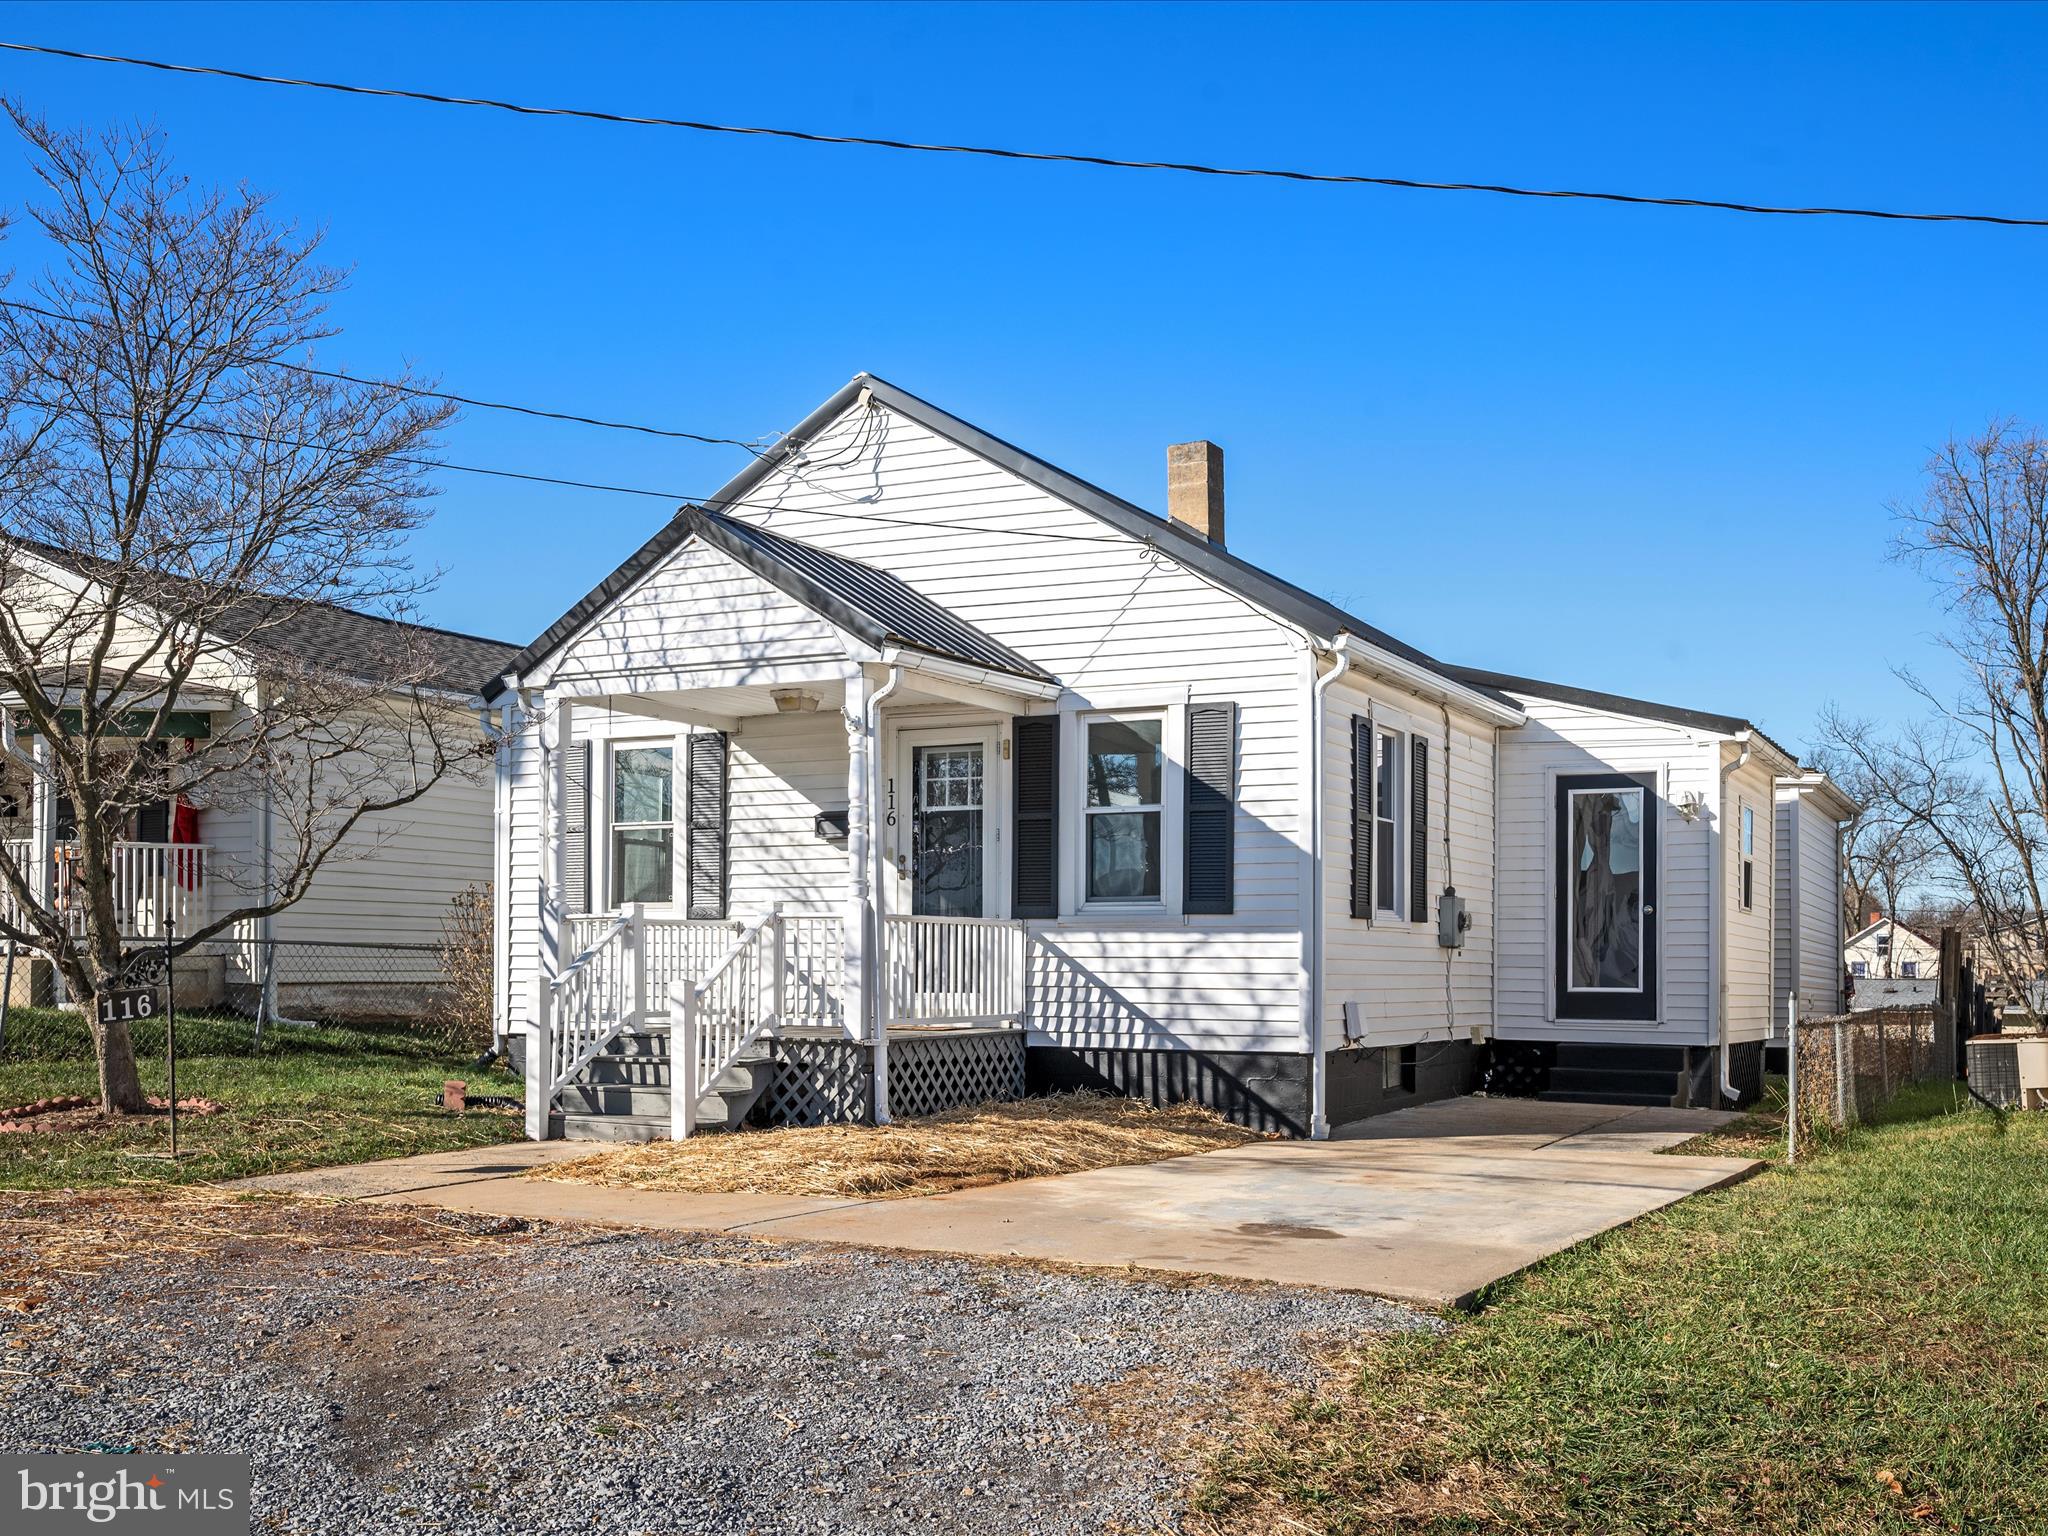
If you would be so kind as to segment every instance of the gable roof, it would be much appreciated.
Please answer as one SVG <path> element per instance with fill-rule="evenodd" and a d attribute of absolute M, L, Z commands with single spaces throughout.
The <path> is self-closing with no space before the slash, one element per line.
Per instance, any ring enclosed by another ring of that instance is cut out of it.
<path fill-rule="evenodd" d="M 1297 626 L 1328 639 L 1341 632 L 1496 703 L 1508 703 L 1494 688 L 1465 679 L 1454 669 L 1339 608 L 1248 563 L 1203 538 L 1079 478 L 869 373 L 858 374 L 707 501 L 706 506 L 717 511 L 739 502 L 807 442 L 866 395 L 882 405 L 1137 540 L 1153 543 L 1176 561 Z M 623 590 L 685 541 L 691 531 L 681 512 L 539 637 L 505 671 L 511 676 L 522 674 L 556 650 Z M 494 697 L 507 686 L 501 677 L 484 685 L 485 697 Z"/>
<path fill-rule="evenodd" d="M 946 658 L 1038 680 L 1054 681 L 1051 675 L 977 627 L 919 593 L 891 573 L 692 505 L 683 508 L 678 519 L 690 536 L 697 537 L 848 633 L 876 648 L 899 644 Z"/>
<path fill-rule="evenodd" d="M 1939 949 L 1939 943 L 1908 923 L 1895 918 L 1881 917 L 1843 940 L 1845 948 L 1854 945 L 1881 928 L 1889 926 L 1893 931 L 1903 931 L 1933 949 Z"/>
<path fill-rule="evenodd" d="M 395 643 L 421 646 L 427 671 L 420 681 L 430 686 L 468 693 L 487 670 L 505 667 L 518 649 L 511 643 L 362 612 L 315 600 L 291 600 L 279 617 L 280 600 L 252 591 L 223 609 L 215 638 L 220 644 L 250 646 L 344 673 L 374 678 L 389 661 Z M 113 568 L 113 562 L 10 535 L 6 541 L 88 580 L 102 580 Z M 171 591 L 188 585 L 211 601 L 219 600 L 219 590 L 170 573 L 152 571 L 148 579 Z"/>
<path fill-rule="evenodd" d="M 1790 765 L 1798 766 L 1798 757 L 1746 719 L 1677 707 L 1623 696 L 1464 666 L 1451 666 L 1447 670 L 1467 681 L 1512 694 L 1518 693 L 1564 703 L 1669 723 L 1720 736 L 1755 735 Z"/>

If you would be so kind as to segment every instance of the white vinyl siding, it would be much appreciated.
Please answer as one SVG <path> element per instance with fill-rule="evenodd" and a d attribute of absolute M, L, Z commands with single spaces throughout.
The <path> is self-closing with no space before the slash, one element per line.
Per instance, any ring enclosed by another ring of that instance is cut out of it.
<path fill-rule="evenodd" d="M 1774 855 L 1776 905 L 1773 954 L 1773 1031 L 1782 1026 L 1788 997 L 1797 992 L 1803 1017 L 1823 1017 L 1842 1011 L 1843 940 L 1839 826 L 1822 811 L 1818 799 L 1793 787 L 1778 790 Z"/>
<path fill-rule="evenodd" d="M 1712 737 L 1663 722 L 1533 697 L 1523 699 L 1529 722 L 1501 733 L 1499 777 L 1500 924 L 1496 1029 L 1505 1038 L 1603 1040 L 1643 1043 L 1701 1044 L 1710 1038 L 1709 980 L 1710 845 L 1718 788 L 1716 742 Z M 1593 773 L 1648 774 L 1658 785 L 1659 889 L 1647 897 L 1656 905 L 1660 1007 L 1655 1023 L 1556 1021 L 1555 988 L 1555 791 L 1558 776 Z M 1696 794 L 1706 809 L 1690 823 L 1673 808 Z M 1760 962 L 1761 985 L 1768 987 L 1768 952 Z"/>
<path fill-rule="evenodd" d="M 1471 1026 L 1490 1020 L 1496 920 L 1493 820 L 1496 751 L 1494 727 L 1453 711 L 1447 748 L 1443 710 L 1398 688 L 1351 674 L 1330 687 L 1325 696 L 1323 743 L 1325 1030 L 1329 1047 L 1343 1045 L 1347 1012 L 1360 1039 L 1375 1045 L 1431 1038 L 1465 1038 Z M 1401 849 L 1395 865 L 1403 903 L 1395 913 L 1381 911 L 1373 922 L 1350 916 L 1352 721 L 1370 712 L 1380 730 L 1419 736 L 1429 743 L 1428 830 L 1425 852 L 1429 895 L 1455 884 L 1472 920 L 1463 948 L 1447 949 L 1437 944 L 1435 923 L 1413 924 L 1404 916 L 1409 866 L 1406 762 L 1397 778 L 1402 809 L 1395 816 Z M 1450 868 L 1445 865 L 1445 768 L 1449 767 Z"/>
<path fill-rule="evenodd" d="M 1744 811 L 1772 806 L 1775 796 L 1773 770 L 1763 752 L 1753 751 L 1748 762 L 1728 774 L 1725 793 L 1724 896 L 1726 957 L 1724 975 L 1727 1036 L 1733 1043 L 1762 1039 L 1770 1027 L 1772 947 L 1774 942 L 1772 852 L 1774 818 L 1769 814 L 1753 814 L 1754 849 L 1746 856 L 1743 846 Z M 1753 860 L 1756 869 L 1750 905 L 1743 906 L 1742 876 L 1745 859 Z M 1721 760 L 1733 765 L 1742 750 L 1731 742 L 1720 746 Z"/>
<path fill-rule="evenodd" d="M 1294 1051 L 1301 1049 L 1303 848 L 1301 749 L 1308 688 L 1300 640 L 1267 614 L 1002 468 L 892 412 L 856 406 L 813 438 L 802 458 L 753 487 L 731 516 L 886 570 L 1059 677 L 1071 693 L 1062 703 L 1063 749 L 1090 708 L 1162 713 L 1170 788 L 1161 829 L 1172 873 L 1179 850 L 1178 782 L 1187 702 L 1226 699 L 1237 704 L 1234 912 L 1227 915 L 1077 913 L 1070 899 L 1060 919 L 1034 923 L 1034 1037 L 1078 1045 Z M 550 678 L 585 693 L 685 689 L 715 674 L 727 682 L 735 654 L 758 664 L 846 660 L 832 627 L 720 556 L 686 545 L 614 601 L 548 670 Z M 816 811 L 845 808 L 845 737 L 831 705 L 798 725 L 747 718 L 731 745 L 732 913 L 758 911 L 766 894 L 837 913 L 846 899 L 845 848 L 814 837 Z M 516 1024 L 528 1015 L 533 977 L 547 952 L 541 841 L 546 789 L 538 750 L 529 739 L 515 760 L 512 1013 Z M 1062 840 L 1062 880 L 1077 889 L 1077 848 Z M 1078 782 L 1061 781 L 1062 822 L 1076 810 Z"/>

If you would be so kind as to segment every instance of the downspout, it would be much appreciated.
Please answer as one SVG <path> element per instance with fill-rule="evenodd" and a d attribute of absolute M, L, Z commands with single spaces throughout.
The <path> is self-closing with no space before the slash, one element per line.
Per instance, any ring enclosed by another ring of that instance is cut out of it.
<path fill-rule="evenodd" d="M 1742 738 L 1739 756 L 1720 768 L 1719 793 L 1716 811 L 1716 835 L 1720 842 L 1712 862 L 1713 909 L 1710 936 L 1713 957 L 1711 969 L 1715 1020 L 1718 1043 L 1720 1092 L 1731 1105 L 1739 1100 L 1739 1093 L 1731 1081 L 1731 1059 L 1725 991 L 1726 957 L 1726 922 L 1725 895 L 1727 874 L 1726 817 L 1729 778 L 1749 761 L 1752 749 L 1748 741 Z"/>
<path fill-rule="evenodd" d="M 1346 644 L 1348 636 L 1340 631 L 1327 648 L 1336 661 L 1331 671 L 1312 680 L 1307 773 L 1311 853 L 1308 937 L 1308 984 L 1302 1006 L 1303 1035 L 1310 1057 L 1311 1079 L 1310 1139 L 1327 1140 L 1330 1130 L 1327 1114 L 1327 1066 L 1323 1045 L 1324 961 L 1324 932 L 1327 897 L 1324 876 L 1324 852 L 1326 815 L 1322 785 L 1325 726 L 1325 693 L 1350 668 L 1351 660 Z M 1310 643 L 1311 667 L 1320 648 Z"/>
<path fill-rule="evenodd" d="M 868 738 L 869 772 L 868 812 L 870 865 L 868 906 L 873 916 L 873 939 L 866 948 L 871 984 L 866 988 L 872 1024 L 875 1124 L 889 1124 L 887 1053 L 887 1010 L 882 991 L 886 970 L 885 958 L 886 930 L 883 918 L 883 897 L 887 864 L 881 813 L 884 773 L 879 732 L 879 708 L 902 683 L 903 667 L 891 665 L 887 681 L 869 696 L 865 709 L 864 730 Z"/>

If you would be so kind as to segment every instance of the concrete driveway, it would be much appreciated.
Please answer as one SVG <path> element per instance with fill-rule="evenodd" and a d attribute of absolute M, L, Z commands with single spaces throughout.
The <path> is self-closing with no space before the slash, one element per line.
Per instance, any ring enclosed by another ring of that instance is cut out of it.
<path fill-rule="evenodd" d="M 590 1151 L 586 1144 L 523 1144 L 247 1181 L 260 1188 L 543 1219 L 732 1233 L 893 1249 L 1157 1270 L 1354 1290 L 1435 1306 L 1465 1304 L 1484 1286 L 1617 1225 L 1693 1194 L 1739 1181 L 1762 1166 L 1750 1160 L 1658 1154 L 1733 1117 L 1711 1112 L 1464 1098 L 1387 1114 L 1348 1128 L 1328 1143 L 1272 1142 L 1167 1161 L 899 1200 L 657 1193 L 521 1179 L 525 1167 Z"/>

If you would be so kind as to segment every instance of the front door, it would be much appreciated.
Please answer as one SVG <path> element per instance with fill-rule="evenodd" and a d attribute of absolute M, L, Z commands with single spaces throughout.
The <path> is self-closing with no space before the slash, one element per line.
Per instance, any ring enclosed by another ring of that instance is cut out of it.
<path fill-rule="evenodd" d="M 1658 803 L 1652 775 L 1592 774 L 1560 776 L 1556 784 L 1556 882 L 1554 916 L 1557 1018 L 1565 1020 L 1655 1021 L 1659 1017 L 1657 896 L 1658 892 Z"/>
<path fill-rule="evenodd" d="M 986 828 L 985 747 L 979 740 L 913 746 L 911 752 L 911 842 L 908 872 L 912 915 L 979 918 L 985 915 Z"/>

